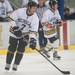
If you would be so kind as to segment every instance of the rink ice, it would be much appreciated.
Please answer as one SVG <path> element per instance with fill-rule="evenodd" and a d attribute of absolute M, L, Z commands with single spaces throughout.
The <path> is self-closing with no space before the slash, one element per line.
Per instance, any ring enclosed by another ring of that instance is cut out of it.
<path fill-rule="evenodd" d="M 6 72 L 4 69 L 5 65 L 5 61 L 6 55 L 0 55 L 0 75 L 64 75 L 61 73 L 53 66 L 46 60 L 38 53 L 25 53 L 23 58 L 19 66 L 18 65 L 18 70 L 16 72 L 12 71 L 12 69 L 9 70 L 11 71 Z M 50 60 L 55 64 L 62 70 L 67 70 L 71 71 L 71 74 L 69 75 L 75 75 L 75 51 L 66 50 L 64 51 L 60 51 L 59 54 L 62 58 L 60 59 L 62 60 L 54 61 L 53 62 L 52 55 L 51 56 Z"/>

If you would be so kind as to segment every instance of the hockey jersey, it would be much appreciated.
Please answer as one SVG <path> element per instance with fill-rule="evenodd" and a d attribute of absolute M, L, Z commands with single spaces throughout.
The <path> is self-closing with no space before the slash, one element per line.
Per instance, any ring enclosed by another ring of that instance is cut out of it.
<path fill-rule="evenodd" d="M 59 13 L 57 9 L 55 12 L 52 12 L 49 8 L 46 12 L 45 10 L 45 14 L 44 12 L 43 17 L 41 22 L 43 23 L 47 22 L 48 24 L 43 26 L 44 34 L 46 38 L 49 38 L 54 36 L 57 35 L 57 31 L 56 27 L 57 25 L 57 21 L 61 20 L 60 14 Z"/>
<path fill-rule="evenodd" d="M 26 12 L 27 8 L 22 8 L 20 9 L 19 9 L 13 12 L 10 17 L 15 21 L 15 24 L 12 25 L 13 28 L 13 26 L 17 26 L 21 29 L 23 27 L 25 27 L 21 30 L 23 33 L 26 32 L 32 31 L 37 32 L 38 30 L 39 20 L 37 14 L 36 13 L 32 14 L 34 15 L 28 16 Z M 16 36 L 12 34 L 13 37 L 17 38 L 19 37 L 16 37 Z"/>

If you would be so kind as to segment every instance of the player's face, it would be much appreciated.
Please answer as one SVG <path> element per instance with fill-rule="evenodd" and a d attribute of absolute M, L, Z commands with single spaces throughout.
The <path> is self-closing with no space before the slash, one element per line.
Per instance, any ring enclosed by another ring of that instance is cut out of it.
<path fill-rule="evenodd" d="M 33 15 L 34 13 L 35 12 L 36 12 L 37 7 L 31 6 L 33 7 L 28 7 L 28 12 L 26 12 L 30 15 Z"/>
<path fill-rule="evenodd" d="M 69 15 L 70 11 L 69 10 L 65 10 L 64 13 L 65 15 Z"/>
<path fill-rule="evenodd" d="M 46 0 L 38 0 L 39 7 L 40 5 L 41 7 L 45 4 Z"/>
<path fill-rule="evenodd" d="M 52 5 L 52 9 L 55 10 L 59 9 L 58 8 L 58 4 L 54 4 L 56 5 Z"/>

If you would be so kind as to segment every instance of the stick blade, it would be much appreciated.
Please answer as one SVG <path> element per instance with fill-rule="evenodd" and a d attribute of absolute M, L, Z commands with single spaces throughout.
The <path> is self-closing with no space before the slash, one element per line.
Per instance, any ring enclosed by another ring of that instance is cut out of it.
<path fill-rule="evenodd" d="M 63 74 L 70 74 L 70 71 L 62 71 Z"/>

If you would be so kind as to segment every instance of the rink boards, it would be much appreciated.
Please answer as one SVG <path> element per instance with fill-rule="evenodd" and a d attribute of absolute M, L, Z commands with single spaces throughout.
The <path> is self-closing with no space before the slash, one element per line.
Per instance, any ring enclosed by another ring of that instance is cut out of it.
<path fill-rule="evenodd" d="M 60 28 L 60 45 L 58 50 L 62 50 L 67 49 L 65 50 L 70 49 L 72 49 L 70 50 L 75 49 L 75 28 L 74 23 L 75 25 L 75 20 L 70 20 L 68 21 L 64 21 L 62 26 Z M 5 54 L 7 50 L 9 43 L 8 45 L 9 37 L 9 29 L 11 24 L 14 24 L 14 22 L 10 23 L 12 22 L 3 22 L 5 23 L 0 23 L 0 54 Z M 36 52 L 30 49 L 31 48 L 26 48 L 26 52 Z M 38 38 L 37 37 L 37 39 L 38 39 Z M 38 45 L 38 47 L 39 47 L 39 46 Z"/>

